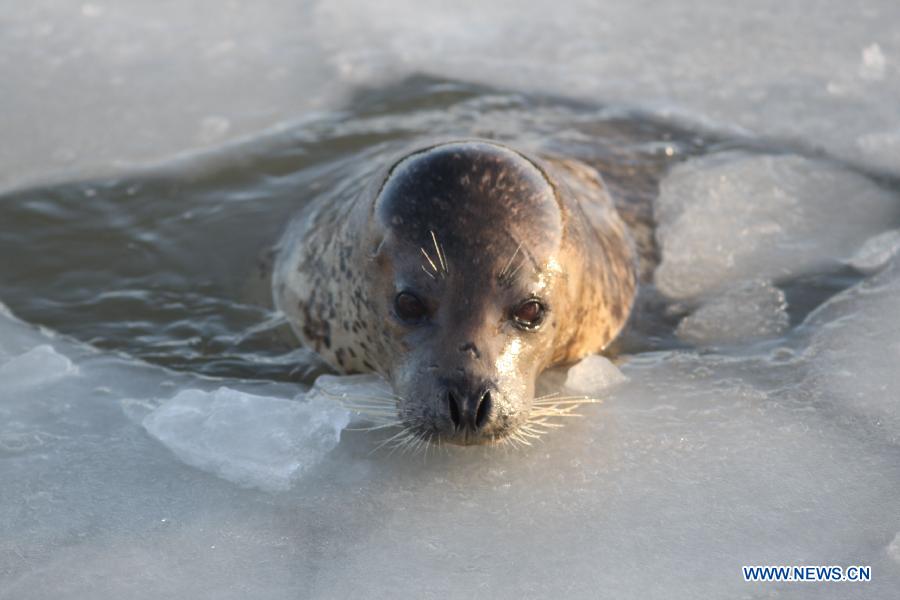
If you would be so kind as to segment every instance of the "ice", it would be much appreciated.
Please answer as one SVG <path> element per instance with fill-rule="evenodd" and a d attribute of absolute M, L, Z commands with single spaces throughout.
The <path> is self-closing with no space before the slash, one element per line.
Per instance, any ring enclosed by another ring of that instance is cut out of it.
<path fill-rule="evenodd" d="M 736 287 L 708 300 L 680 322 L 676 332 L 679 338 L 693 344 L 701 345 L 732 344 L 751 341 L 755 339 L 777 337 L 787 329 L 789 321 L 784 293 L 767 281 L 752 281 Z"/>
<path fill-rule="evenodd" d="M 143 420 L 144 428 L 186 463 L 241 485 L 272 491 L 286 490 L 339 443 L 341 432 L 349 421 L 349 414 L 333 401 L 314 399 L 305 402 L 260 396 L 222 387 L 212 392 L 189 389 L 183 390 L 157 408 Z"/>
<path fill-rule="evenodd" d="M 900 533 L 898 533 L 891 542 L 887 548 L 887 552 L 890 557 L 898 563 L 900 563 Z"/>
<path fill-rule="evenodd" d="M 859 70 L 859 74 L 862 79 L 870 81 L 882 81 L 885 77 L 887 62 L 879 44 L 875 43 L 863 49 L 862 54 L 862 61 Z"/>
<path fill-rule="evenodd" d="M 900 129 L 896 100 L 900 95 L 900 44 L 896 37 L 896 3 L 892 0 L 782 2 L 761 0 L 726 9 L 718 0 L 685 0 L 667 3 L 624 3 L 607 0 L 500 2 L 486 4 L 469 0 L 451 5 L 436 0 L 346 1 L 341 2 L 273 0 L 253 4 L 199 0 L 176 4 L 133 0 L 85 5 L 78 0 L 40 0 L 27 3 L 5 0 L 4 52 L 0 53 L 0 72 L 11 93 L 0 95 L 0 113 L 30 116 L 0 121 L 0 137 L 21 142 L 0 151 L 0 184 L 9 186 L 76 173 L 111 171 L 111 166 L 139 163 L 233 139 L 304 118 L 312 110 L 337 110 L 353 85 L 372 85 L 418 72 L 639 107 L 717 128 L 794 141 L 854 161 L 877 161 L 897 174 L 896 144 L 860 157 L 859 141 Z"/>
<path fill-rule="evenodd" d="M 420 71 L 581 97 L 638 104 L 658 112 L 769 137 L 802 141 L 852 160 L 859 159 L 855 139 L 900 126 L 900 113 L 894 109 L 900 93 L 899 47 L 896 35 L 896 5 L 890 0 L 867 0 L 851 5 L 831 0 L 823 3 L 807 0 L 786 4 L 775 0 L 755 0 L 732 10 L 713 0 L 695 0 L 667 3 L 572 2 L 480 3 L 473 0 L 449 5 L 440 2 L 403 0 L 376 4 L 355 0 L 349 3 L 320 3 L 314 12 L 325 57 L 344 77 L 367 81 L 385 73 Z M 475 11 L 479 16 L 475 23 L 469 18 Z"/>
<path fill-rule="evenodd" d="M 884 231 L 886 223 L 895 222 L 900 214 L 897 195 L 844 168 L 791 155 L 769 155 L 755 156 L 727 152 L 690 161 L 674 169 L 663 182 L 656 208 L 657 236 L 664 257 L 654 277 L 658 288 L 669 297 L 681 299 L 710 294 L 741 281 L 763 278 L 777 281 L 826 267 L 851 254 L 870 236 Z"/>
<path fill-rule="evenodd" d="M 895 256 L 900 252 L 900 230 L 891 230 L 873 237 L 866 241 L 848 261 L 849 265 L 864 273 L 871 274 L 881 269 Z"/>
<path fill-rule="evenodd" d="M 858 286 L 835 297 L 812 314 L 804 327 L 811 339 L 805 351 L 811 364 L 806 382 L 813 395 L 841 414 L 863 423 L 894 444 L 900 444 L 900 370 L 896 369 L 900 361 L 900 282 L 900 261 L 894 260 L 886 269 Z"/>
<path fill-rule="evenodd" d="M 608 359 L 599 355 L 592 355 L 583 359 L 569 369 L 565 380 L 564 387 L 574 392 L 594 396 L 602 394 L 627 380 L 617 367 Z"/>
<path fill-rule="evenodd" d="M 861 136 L 857 139 L 857 145 L 861 160 L 875 169 L 879 169 L 887 172 L 900 173 L 900 128 L 896 128 L 891 131 L 884 131 L 872 133 Z"/>
<path fill-rule="evenodd" d="M 175 4 L 140 0 L 88 3 L 77 0 L 41 0 L 23 5 L 12 0 L 3 0 L 0 6 L 5 21 L 0 67 L 6 93 L 0 94 L 0 114 L 18 116 L 0 120 L 0 137 L 19 140 L 15 147 L 0 148 L 0 187 L 17 186 L 40 180 L 80 177 L 86 173 L 109 174 L 137 164 L 152 164 L 183 151 L 206 148 L 302 117 L 306 111 L 333 106 L 344 91 L 336 88 L 334 73 L 325 63 L 312 33 L 311 4 L 289 0 L 267 0 L 260 6 L 231 1 L 199 0 Z"/>
<path fill-rule="evenodd" d="M 0 381 L 4 382 L 5 390 L 22 390 L 37 387 L 54 381 L 60 378 L 77 373 L 77 369 L 68 358 L 55 351 L 51 345 L 43 344 L 29 350 L 23 354 L 12 358 L 0 366 Z"/>

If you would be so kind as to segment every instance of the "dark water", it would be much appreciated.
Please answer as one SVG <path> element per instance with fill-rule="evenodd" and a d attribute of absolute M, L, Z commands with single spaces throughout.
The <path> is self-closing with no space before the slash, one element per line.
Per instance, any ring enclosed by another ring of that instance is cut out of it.
<path fill-rule="evenodd" d="M 115 180 L 78 182 L 20 191 L 0 197 L 0 298 L 20 317 L 109 350 L 119 351 L 172 368 L 220 376 L 290 380 L 307 379 L 316 367 L 306 351 L 297 350 L 286 326 L 273 319 L 267 284 L 266 257 L 293 214 L 315 197 L 337 202 L 342 196 L 357 193 L 380 166 L 406 148 L 438 138 L 472 136 L 501 140 L 526 151 L 544 152 L 577 158 L 596 166 L 604 175 L 613 192 L 636 211 L 649 211 L 658 182 L 673 163 L 724 147 L 741 147 L 743 142 L 690 131 L 629 112 L 451 82 L 414 78 L 386 89 L 361 91 L 342 112 L 324 115 L 271 135 L 157 170 Z M 633 352 L 676 344 L 671 334 L 679 313 L 653 301 L 652 292 L 638 323 L 619 345 L 621 351 Z M 854 273 L 812 277 L 809 284 L 788 284 L 794 323 L 821 301 L 853 282 Z"/>

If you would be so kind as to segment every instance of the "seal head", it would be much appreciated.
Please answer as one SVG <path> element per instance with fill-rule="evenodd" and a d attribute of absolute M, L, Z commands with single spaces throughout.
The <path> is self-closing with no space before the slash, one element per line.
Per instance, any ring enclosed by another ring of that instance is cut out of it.
<path fill-rule="evenodd" d="M 408 156 L 393 168 L 375 203 L 375 216 L 386 232 L 374 258 L 383 275 L 378 293 L 387 308 L 385 331 L 401 348 L 393 363 L 392 380 L 400 400 L 400 417 L 420 430 L 437 432 L 453 441 L 466 442 L 484 437 L 500 437 L 516 427 L 532 398 L 536 376 L 548 362 L 547 350 L 553 346 L 557 289 L 565 275 L 559 260 L 563 239 L 563 215 L 554 190 L 542 172 L 530 161 L 507 149 L 491 145 L 446 145 Z"/>

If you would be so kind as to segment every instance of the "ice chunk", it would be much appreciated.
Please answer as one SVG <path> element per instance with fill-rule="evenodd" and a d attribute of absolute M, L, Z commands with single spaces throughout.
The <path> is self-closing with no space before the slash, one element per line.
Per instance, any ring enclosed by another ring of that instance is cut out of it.
<path fill-rule="evenodd" d="M 717 291 L 730 284 L 751 279 L 777 280 L 813 270 L 849 255 L 866 239 L 884 229 L 884 224 L 900 218 L 900 206 L 896 196 L 861 176 L 840 167 L 795 156 L 748 156 L 737 152 L 692 160 L 674 169 L 662 183 L 656 211 L 662 260 L 654 278 L 660 291 L 672 298 L 685 299 Z"/>
<path fill-rule="evenodd" d="M 883 268 L 900 250 L 900 228 L 882 233 L 867 240 L 852 257 L 848 262 L 849 265 L 864 273 L 871 274 Z"/>
<path fill-rule="evenodd" d="M 41 344 L 20 355 L 13 358 L 0 366 L 0 379 L 7 390 L 18 390 L 46 385 L 68 375 L 76 374 L 78 370 L 69 358 L 59 353 L 50 344 Z"/>
<path fill-rule="evenodd" d="M 725 344 L 745 342 L 750 340 L 777 336 L 785 331 L 789 323 L 789 318 L 786 310 L 787 306 L 784 293 L 769 282 L 763 281 L 753 281 L 714 297 L 703 304 L 694 312 L 682 320 L 676 331 L 679 338 L 694 344 Z"/>
<path fill-rule="evenodd" d="M 190 389 L 181 391 L 146 417 L 142 423 L 147 431 L 170 449 L 187 464 L 215 474 L 240 485 L 272 491 L 288 489 L 295 480 L 317 463 L 339 442 L 341 432 L 350 419 L 348 413 L 336 403 L 314 398 L 307 402 L 254 395 L 224 387 L 212 392 Z"/>
<path fill-rule="evenodd" d="M 831 299 L 808 317 L 801 330 L 810 337 L 804 355 L 810 362 L 807 387 L 815 397 L 829 404 L 836 411 L 864 421 L 893 443 L 900 442 L 900 370 L 896 369 L 900 361 L 900 282 L 900 261 L 893 261 L 887 268 L 869 279 Z"/>
<path fill-rule="evenodd" d="M 598 355 L 590 355 L 570 368 L 566 376 L 564 387 L 574 392 L 594 396 L 602 393 L 628 380 L 608 358 Z"/>

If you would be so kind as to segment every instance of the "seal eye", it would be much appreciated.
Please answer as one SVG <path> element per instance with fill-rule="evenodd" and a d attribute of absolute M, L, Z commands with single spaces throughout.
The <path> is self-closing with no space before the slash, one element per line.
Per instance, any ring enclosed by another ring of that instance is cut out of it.
<path fill-rule="evenodd" d="M 542 303 L 536 299 L 530 299 L 525 301 L 516 308 L 513 314 L 513 319 L 517 326 L 524 329 L 532 330 L 537 328 L 543 320 L 546 310 Z"/>
<path fill-rule="evenodd" d="M 394 308 L 397 316 L 402 320 L 412 322 L 420 321 L 427 313 L 427 308 L 420 298 L 409 292 L 401 292 L 395 297 Z"/>

